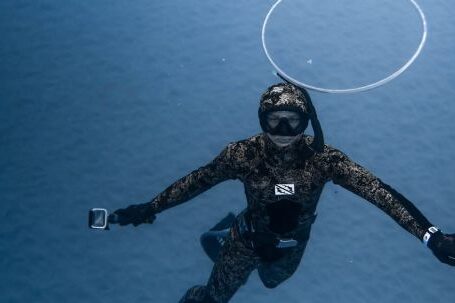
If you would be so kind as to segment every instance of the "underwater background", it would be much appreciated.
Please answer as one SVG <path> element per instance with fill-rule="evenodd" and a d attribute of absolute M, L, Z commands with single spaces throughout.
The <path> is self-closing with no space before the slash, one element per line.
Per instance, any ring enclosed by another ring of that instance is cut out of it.
<path fill-rule="evenodd" d="M 260 133 L 257 112 L 260 95 L 269 86 L 279 81 L 263 52 L 260 38 L 262 22 L 274 1 L 172 0 L 168 1 L 72 0 L 1 0 L 0 9 L 0 302 L 177 302 L 190 286 L 205 283 L 213 266 L 199 245 L 199 236 L 230 211 L 239 212 L 247 205 L 240 181 L 224 182 L 186 203 L 160 214 L 153 225 L 113 227 L 108 232 L 87 229 L 87 210 L 92 207 L 104 207 L 110 210 L 150 200 L 174 181 L 211 160 L 229 143 Z M 454 2 L 449 0 L 420 0 L 428 21 L 428 40 L 419 58 L 404 74 L 384 86 L 364 93 L 339 95 L 310 92 L 324 130 L 327 143 L 338 148 L 410 199 L 433 223 L 449 234 L 455 232 L 455 103 L 455 41 Z M 254 272 L 230 302 L 342 303 L 455 302 L 455 269 L 439 262 L 425 246 L 372 205 L 340 187 L 328 183 L 321 197 L 317 217 L 303 261 L 295 275 L 274 290 L 264 288 Z M 422 30 L 419 16 L 409 1 L 374 0 L 332 1 L 284 0 L 271 17 L 267 37 L 271 53 L 284 70 L 319 86 L 352 87 L 379 80 L 400 67 L 415 52 Z"/>

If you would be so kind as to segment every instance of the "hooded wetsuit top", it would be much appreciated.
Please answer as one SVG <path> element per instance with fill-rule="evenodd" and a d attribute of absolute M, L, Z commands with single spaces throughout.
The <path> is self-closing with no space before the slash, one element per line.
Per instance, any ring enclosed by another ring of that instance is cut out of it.
<path fill-rule="evenodd" d="M 151 209 L 156 213 L 189 200 L 202 192 L 223 181 L 230 179 L 239 179 L 244 185 L 249 216 L 256 231 L 273 232 L 283 234 L 289 233 L 314 214 L 317 204 L 325 183 L 331 181 L 362 197 L 377 206 L 413 235 L 421 239 L 431 224 L 413 204 L 400 194 L 362 167 L 349 159 L 344 153 L 323 143 L 322 133 L 319 123 L 313 123 L 317 118 L 310 97 L 306 91 L 289 84 L 280 83 L 269 87 L 261 97 L 258 114 L 261 126 L 264 132 L 242 141 L 229 144 L 214 160 L 177 181 L 151 201 Z M 308 119 L 312 120 L 312 126 L 317 129 L 315 138 L 304 136 L 287 147 L 279 147 L 273 143 L 267 134 L 268 130 L 266 119 L 269 112 L 284 111 L 296 111 L 301 117 L 303 129 L 308 125 Z"/>
<path fill-rule="evenodd" d="M 177 181 L 150 202 L 154 211 L 159 212 L 187 201 L 215 185 L 229 179 L 238 179 L 243 183 L 247 200 L 247 207 L 255 226 L 258 231 L 269 231 L 273 222 L 270 211 L 271 207 L 277 203 L 281 202 L 285 205 L 298 205 L 293 210 L 297 212 L 297 220 L 303 221 L 314 213 L 325 183 L 332 181 L 367 200 L 378 207 L 414 236 L 421 239 L 431 224 L 411 202 L 365 169 L 351 160 L 342 152 L 332 147 L 325 145 L 322 151 L 309 156 L 301 156 L 302 148 L 308 146 L 311 140 L 311 136 L 305 136 L 297 143 L 285 148 L 277 148 L 266 134 L 262 133 L 245 140 L 229 144 L 214 160 Z"/>

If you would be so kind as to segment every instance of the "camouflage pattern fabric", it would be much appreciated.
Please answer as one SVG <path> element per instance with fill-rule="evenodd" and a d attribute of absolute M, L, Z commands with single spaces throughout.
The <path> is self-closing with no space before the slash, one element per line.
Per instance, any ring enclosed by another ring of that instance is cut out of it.
<path fill-rule="evenodd" d="M 304 224 L 305 220 L 314 214 L 320 196 L 325 184 L 331 181 L 360 196 L 379 208 L 415 237 L 421 239 L 431 224 L 411 202 L 364 168 L 351 160 L 345 154 L 326 144 L 322 151 L 316 152 L 309 151 L 309 146 L 313 139 L 311 136 L 302 136 L 300 140 L 287 147 L 277 147 L 264 132 L 250 138 L 229 144 L 214 160 L 177 181 L 152 200 L 148 205 L 157 213 L 185 202 L 219 183 L 229 179 L 237 179 L 243 183 L 247 200 L 247 208 L 256 231 L 270 232 L 271 217 L 267 207 L 284 199 L 300 205 L 297 219 L 298 223 Z M 297 247 L 287 249 L 281 258 L 272 262 L 265 261 L 241 239 L 237 239 L 231 236 L 226 240 L 206 286 L 195 286 L 188 291 L 181 302 L 227 302 L 245 282 L 252 271 L 257 269 L 265 287 L 275 287 L 293 274 L 301 260 L 308 238 L 302 239 Z M 291 107 L 307 113 L 306 100 L 300 92 L 291 86 L 284 84 L 272 86 L 262 97 L 258 114 L 272 110 L 284 110 Z M 296 237 L 295 233 L 291 230 L 282 234 L 283 237 Z"/>

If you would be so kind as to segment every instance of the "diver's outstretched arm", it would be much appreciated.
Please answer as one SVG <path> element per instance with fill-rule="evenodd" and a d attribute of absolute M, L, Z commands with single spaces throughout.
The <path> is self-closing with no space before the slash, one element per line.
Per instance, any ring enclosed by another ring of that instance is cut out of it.
<path fill-rule="evenodd" d="M 385 183 L 361 166 L 349 159 L 346 155 L 339 151 L 327 146 L 324 152 L 326 159 L 330 164 L 328 168 L 329 177 L 337 184 L 362 197 L 378 207 L 387 214 L 406 230 L 425 243 L 433 252 L 440 261 L 455 266 L 455 235 L 445 235 L 435 228 L 420 211 L 416 208 L 414 204 L 390 186 Z"/>
<path fill-rule="evenodd" d="M 144 223 L 152 223 L 155 218 L 155 214 L 169 208 L 180 204 L 187 201 L 217 184 L 228 179 L 233 179 L 237 178 L 235 160 L 232 156 L 231 151 L 233 148 L 234 144 L 230 144 L 212 161 L 206 165 L 198 169 L 193 171 L 184 177 L 175 182 L 157 196 L 151 201 L 143 204 L 131 205 L 126 208 L 117 210 L 113 213 L 117 216 L 117 222 L 121 225 L 133 224 L 135 226 Z"/>

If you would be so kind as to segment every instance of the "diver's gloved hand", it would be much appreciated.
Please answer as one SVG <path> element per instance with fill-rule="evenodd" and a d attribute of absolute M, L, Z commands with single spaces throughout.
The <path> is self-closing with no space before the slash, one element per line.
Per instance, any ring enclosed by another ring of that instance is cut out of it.
<path fill-rule="evenodd" d="M 442 262 L 450 265 L 455 267 L 455 234 L 444 234 L 438 229 L 434 227 L 430 227 L 425 235 L 423 240 L 432 251 L 435 256 Z"/>
<path fill-rule="evenodd" d="M 131 205 L 126 208 L 117 210 L 112 214 L 111 214 L 109 219 L 122 226 L 130 224 L 136 226 L 143 223 L 153 223 L 156 217 L 152 207 L 150 203 Z"/>

